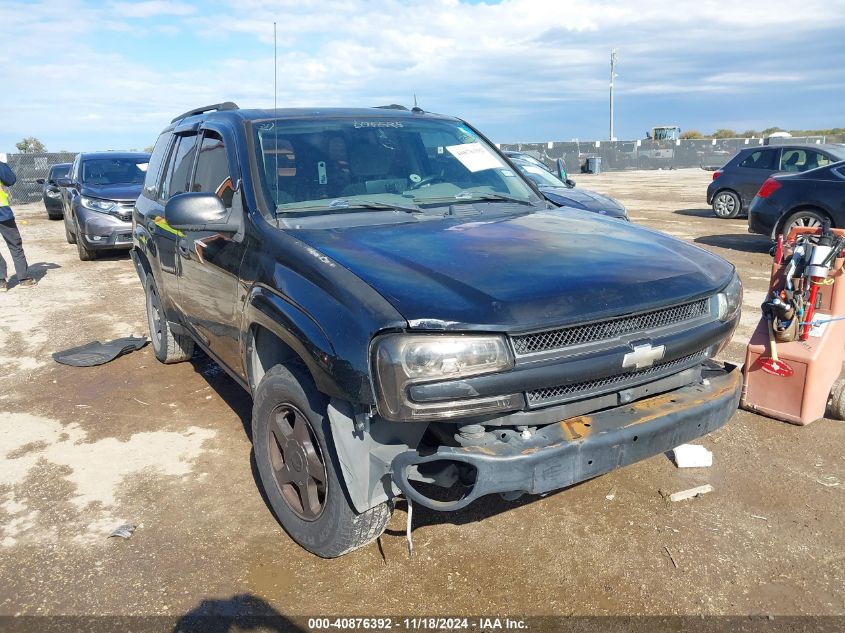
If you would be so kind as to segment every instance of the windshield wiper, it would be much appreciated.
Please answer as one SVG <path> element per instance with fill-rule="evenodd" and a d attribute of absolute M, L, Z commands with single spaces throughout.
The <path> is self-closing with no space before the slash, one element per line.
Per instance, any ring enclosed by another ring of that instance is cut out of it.
<path fill-rule="evenodd" d="M 376 210 L 401 211 L 407 213 L 422 213 L 422 210 L 417 207 L 406 206 L 376 201 L 360 201 L 356 200 L 352 201 L 340 198 L 333 200 L 329 205 L 313 205 L 302 207 L 298 207 L 277 209 L 276 214 L 308 212 L 319 211 L 327 212 L 365 210 Z"/>
<path fill-rule="evenodd" d="M 420 204 L 429 203 L 452 203 L 487 201 L 506 201 L 531 206 L 535 204 L 528 200 L 507 194 L 492 192 L 473 192 L 463 191 L 453 196 L 447 196 L 432 198 L 414 198 L 413 201 Z"/>

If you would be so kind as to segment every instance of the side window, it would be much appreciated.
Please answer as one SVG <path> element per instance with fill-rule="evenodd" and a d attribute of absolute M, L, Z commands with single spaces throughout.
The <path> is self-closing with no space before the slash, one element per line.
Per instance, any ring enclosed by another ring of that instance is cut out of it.
<path fill-rule="evenodd" d="M 149 160 L 142 194 L 146 197 L 155 200 L 158 193 L 158 186 L 162 163 L 163 163 L 169 149 L 171 134 L 166 133 L 159 136 Z"/>
<path fill-rule="evenodd" d="M 832 161 L 826 156 L 818 152 L 811 150 L 806 150 L 807 160 L 803 170 L 805 171 L 830 164 Z"/>
<path fill-rule="evenodd" d="M 74 182 L 79 182 L 79 168 L 80 158 L 77 154 L 72 165 L 70 179 Z"/>
<path fill-rule="evenodd" d="M 159 199 L 166 200 L 175 193 L 183 192 L 188 190 L 188 181 L 195 153 L 197 141 L 197 135 L 179 137 L 178 143 L 171 152 L 169 161 L 159 195 Z"/>
<path fill-rule="evenodd" d="M 775 160 L 776 152 L 771 150 L 759 150 L 754 152 L 753 152 L 740 163 L 740 166 L 746 168 L 776 170 Z"/>
<path fill-rule="evenodd" d="M 230 175 L 226 151 L 222 138 L 216 132 L 205 131 L 198 153 L 195 174 L 191 191 L 196 192 L 208 192 L 215 193 L 224 203 L 227 208 L 231 207 L 234 190 L 232 179 Z"/>
<path fill-rule="evenodd" d="M 806 164 L 807 156 L 806 152 L 803 150 L 792 149 L 794 150 L 784 150 L 781 159 L 780 170 L 784 171 L 793 172 L 803 171 Z"/>

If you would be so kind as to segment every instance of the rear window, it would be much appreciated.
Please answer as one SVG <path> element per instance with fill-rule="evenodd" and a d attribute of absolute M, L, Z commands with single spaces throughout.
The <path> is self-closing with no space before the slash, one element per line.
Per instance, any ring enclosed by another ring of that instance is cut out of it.
<path fill-rule="evenodd" d="M 740 167 L 758 169 L 775 170 L 776 166 L 775 161 L 776 151 L 770 150 L 759 150 L 753 152 L 740 163 Z"/>

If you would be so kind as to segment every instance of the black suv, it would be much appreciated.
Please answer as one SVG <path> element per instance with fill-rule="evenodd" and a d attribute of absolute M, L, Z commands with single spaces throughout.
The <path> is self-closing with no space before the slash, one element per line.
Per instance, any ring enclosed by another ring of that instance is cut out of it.
<path fill-rule="evenodd" d="M 720 427 L 734 414 L 740 395 L 740 372 L 710 360 L 726 345 L 739 319 L 742 290 L 733 266 L 718 257 L 660 233 L 576 209 L 564 215 L 547 204 L 532 183 L 517 172 L 485 137 L 463 120 L 405 108 L 241 110 L 231 103 L 196 109 L 174 119 L 158 139 L 134 213 L 132 256 L 145 289 L 154 354 L 165 364 L 190 359 L 196 343 L 253 396 L 252 437 L 258 472 L 276 516 L 295 541 L 320 556 L 335 557 L 375 539 L 386 527 L 397 495 L 434 510 L 458 510 L 486 494 L 547 493 L 664 451 Z"/>
<path fill-rule="evenodd" d="M 62 200 L 64 212 L 65 232 L 68 243 L 77 245 L 80 260 L 87 261 L 95 259 L 99 250 L 131 249 L 131 216 L 135 201 L 141 191 L 150 157 L 148 153 L 126 152 L 79 153 L 75 158 L 68 177 L 59 179 L 58 183 L 62 188 Z"/>
<path fill-rule="evenodd" d="M 36 182 L 42 186 L 42 197 L 49 220 L 55 220 L 63 219 L 63 212 L 61 190 L 58 184 L 58 180 L 67 177 L 71 167 L 71 163 L 59 163 L 51 166 L 49 170 L 47 178 L 37 178 Z"/>

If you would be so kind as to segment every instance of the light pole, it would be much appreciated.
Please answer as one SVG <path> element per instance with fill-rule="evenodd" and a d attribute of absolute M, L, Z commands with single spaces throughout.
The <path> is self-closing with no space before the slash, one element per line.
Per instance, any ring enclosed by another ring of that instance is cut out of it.
<path fill-rule="evenodd" d="M 617 76 L 615 72 L 615 68 L 617 59 L 617 54 L 616 49 L 612 49 L 610 57 L 610 112 L 609 135 L 609 140 L 614 141 L 614 81 Z"/>

